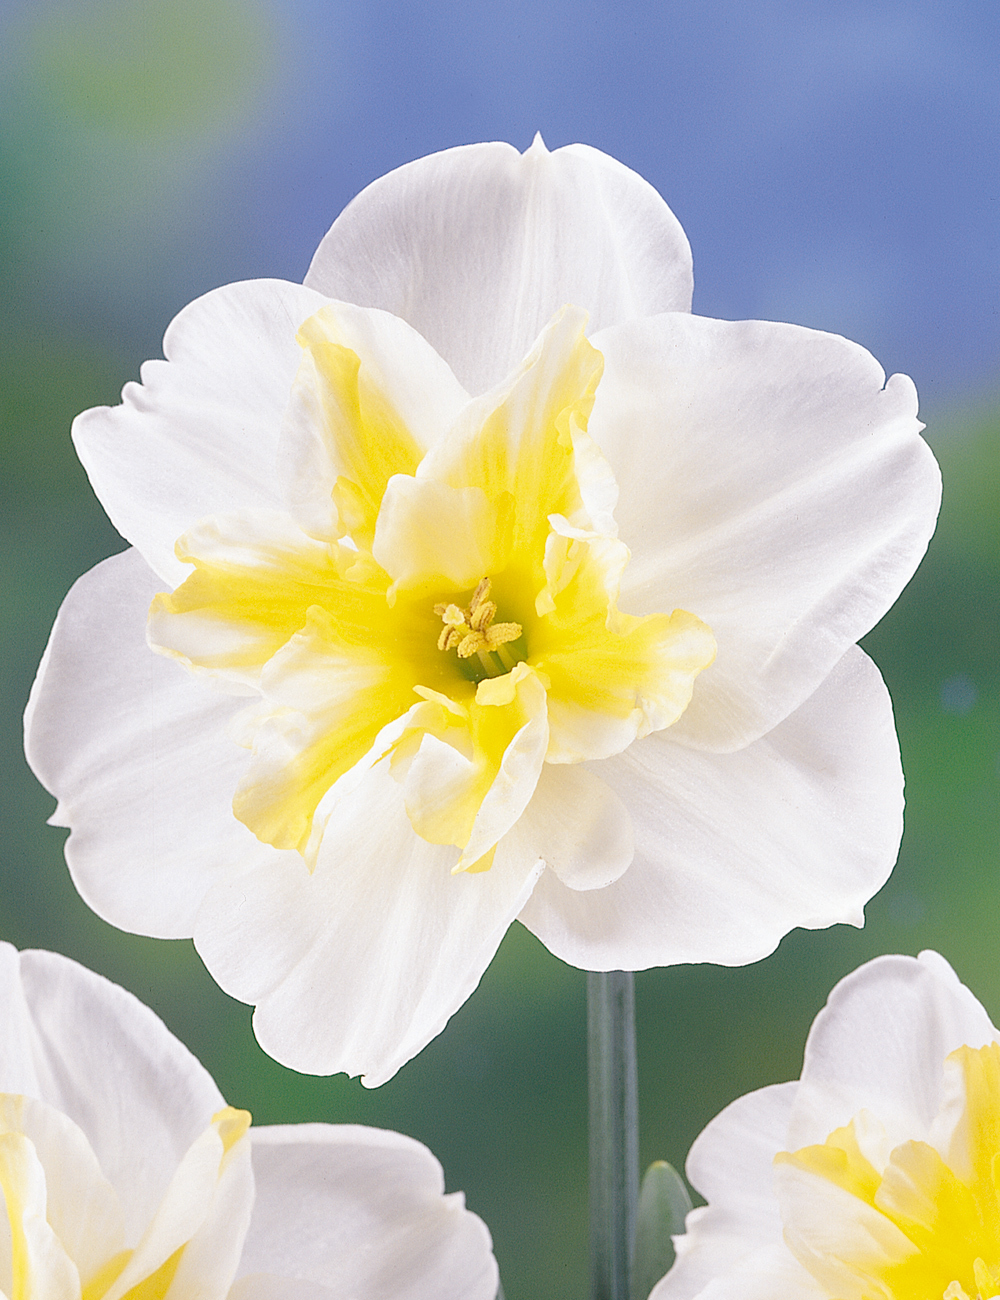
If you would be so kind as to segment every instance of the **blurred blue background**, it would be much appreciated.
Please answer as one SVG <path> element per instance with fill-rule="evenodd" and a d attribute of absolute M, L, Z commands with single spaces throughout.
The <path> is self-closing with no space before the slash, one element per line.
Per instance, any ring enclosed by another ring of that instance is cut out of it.
<path fill-rule="evenodd" d="M 94 501 L 67 439 L 71 417 L 86 406 L 114 401 L 185 301 L 223 282 L 258 275 L 301 279 L 320 237 L 346 202 L 371 179 L 410 159 L 457 143 L 501 138 L 525 149 L 538 129 L 552 148 L 579 139 L 612 153 L 653 182 L 681 218 L 695 251 L 695 310 L 708 316 L 777 318 L 846 334 L 915 379 L 945 478 L 945 510 L 927 561 L 895 609 L 866 641 L 894 692 L 908 785 L 907 832 L 898 870 L 870 908 L 867 929 L 791 935 L 772 958 L 748 969 L 676 968 L 637 977 L 643 1162 L 665 1156 L 679 1165 L 702 1124 L 741 1091 L 797 1074 L 806 1028 L 836 978 L 876 952 L 938 947 L 999 1017 L 997 829 L 1000 825 L 1000 403 L 1000 9 L 995 2 L 726 0 L 392 4 L 381 0 L 9 0 L 0 10 L 0 410 L 3 567 L 0 939 L 60 949 L 136 990 L 203 1059 L 233 1104 L 249 1106 L 259 1121 L 350 1120 L 401 1128 L 428 1142 L 493 1230 L 508 1298 L 581 1296 L 586 1284 L 585 981 L 515 926 L 477 993 L 434 1044 L 381 1090 L 293 1075 L 264 1058 L 250 1036 L 249 1011 L 221 995 L 187 944 L 145 941 L 110 930 L 78 901 L 61 861 L 62 833 L 43 826 L 52 805 L 20 757 L 19 717 L 58 602 L 76 575 L 122 545 Z"/>

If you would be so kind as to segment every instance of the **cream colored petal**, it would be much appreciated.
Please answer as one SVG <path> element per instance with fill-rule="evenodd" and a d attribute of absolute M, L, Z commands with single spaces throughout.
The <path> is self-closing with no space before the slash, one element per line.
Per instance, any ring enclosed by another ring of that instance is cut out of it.
<path fill-rule="evenodd" d="M 348 533 L 361 545 L 369 548 L 382 494 L 391 475 L 413 473 L 425 449 L 442 436 L 468 398 L 440 356 L 409 326 L 394 315 L 333 302 L 305 321 L 297 336 L 303 351 L 282 433 L 281 462 L 287 477 L 286 497 L 302 528 L 319 538 L 334 540 Z"/>
<path fill-rule="evenodd" d="M 326 791 L 369 751 L 382 727 L 407 711 L 413 699 L 412 683 L 397 671 L 383 646 L 353 644 L 327 609 L 312 607 L 305 628 L 269 661 L 261 680 L 265 698 L 274 711 L 254 732 L 252 758 L 234 796 L 233 811 L 260 839 L 279 848 L 305 849 L 311 833 L 313 813 Z"/>
<path fill-rule="evenodd" d="M 510 546 L 511 499 L 507 496 L 496 503 L 478 486 L 455 488 L 432 479 L 396 475 L 389 480 L 380 506 L 372 551 L 373 558 L 393 578 L 394 590 L 433 591 L 445 586 L 458 594 L 475 587 L 483 577 L 505 567 Z"/>
<path fill-rule="evenodd" d="M 548 742 L 548 727 L 545 690 L 537 675 L 522 664 L 509 674 L 515 697 L 508 706 L 475 706 L 483 724 L 475 733 L 476 743 L 483 744 L 485 735 L 489 735 L 488 745 L 495 745 L 510 725 L 509 716 L 521 724 L 504 747 L 498 769 L 479 806 L 468 842 L 464 846 L 458 869 L 467 867 L 474 870 L 478 860 L 488 853 L 516 822 L 532 797 L 541 771 Z M 501 713 L 509 715 L 502 720 L 492 715 Z"/>
<path fill-rule="evenodd" d="M 80 1300 L 80 1275 L 46 1218 L 47 1196 L 45 1172 L 30 1139 L 17 1132 L 0 1133 L 0 1188 L 5 1199 L 11 1239 L 11 1271 L 9 1300 Z"/>
<path fill-rule="evenodd" d="M 84 1287 L 100 1268 L 126 1246 L 124 1212 L 118 1196 L 102 1171 L 88 1139 L 76 1124 L 54 1107 L 29 1097 L 0 1094 L 0 1132 L 21 1134 L 28 1140 L 44 1171 L 46 1195 L 45 1216 L 61 1246 L 75 1266 Z"/>
<path fill-rule="evenodd" d="M 884 1215 L 843 1188 L 785 1161 L 775 1165 L 774 1186 L 781 1211 L 786 1244 L 803 1265 L 837 1300 L 897 1300 L 881 1277 L 889 1267 L 910 1259 L 917 1251 L 912 1242 Z"/>

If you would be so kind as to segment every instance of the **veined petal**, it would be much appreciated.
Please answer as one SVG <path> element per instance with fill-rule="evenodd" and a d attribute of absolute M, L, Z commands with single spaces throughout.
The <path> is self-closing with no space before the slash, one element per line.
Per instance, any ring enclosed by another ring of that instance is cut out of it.
<path fill-rule="evenodd" d="M 436 1035 L 475 987 L 543 867 L 508 855 L 501 842 L 489 872 L 453 874 L 455 849 L 431 845 L 414 834 L 404 808 L 403 791 L 382 762 L 332 810 L 314 872 L 280 873 L 288 911 L 310 919 L 311 941 L 303 953 L 296 931 L 273 925 L 273 891 L 250 891 L 239 878 L 219 884 L 203 903 L 195 935 L 196 946 L 218 982 L 233 996 L 247 1000 L 246 985 L 258 986 L 256 949 L 272 953 L 271 970 L 284 969 L 284 978 L 259 1000 L 253 1025 L 264 1049 L 282 1063 L 313 1073 L 362 1073 L 369 1087 L 384 1082 Z"/>
<path fill-rule="evenodd" d="M 153 600 L 148 621 L 148 638 L 153 648 L 177 658 L 188 667 L 229 682 L 257 687 L 262 666 L 305 624 L 309 607 L 330 599 L 340 586 L 343 570 L 358 558 L 355 551 L 344 557 L 342 548 L 317 542 L 297 528 L 286 513 L 270 511 L 204 519 L 177 542 L 177 558 L 196 566 L 193 574 L 172 593 L 162 593 Z M 359 592 L 356 585 L 347 589 L 348 599 Z"/>
<path fill-rule="evenodd" d="M 297 326 L 326 303 L 321 295 L 300 285 L 263 280 L 225 286 L 194 301 L 173 320 L 164 337 L 164 361 L 149 361 L 142 366 L 142 384 L 126 384 L 121 406 L 92 408 L 75 419 L 73 441 L 96 493 L 118 531 L 139 549 L 150 566 L 171 586 L 183 581 L 187 571 L 173 553 L 176 539 L 202 517 L 242 509 L 278 508 L 282 504 L 276 472 L 279 432 L 302 352 L 294 340 Z"/>
<path fill-rule="evenodd" d="M 305 282 L 331 297 L 384 309 L 410 322 L 448 362 L 464 386 L 473 394 L 485 392 L 519 363 L 554 312 L 571 301 L 590 313 L 594 329 L 663 311 L 689 311 L 692 291 L 691 254 L 681 227 L 656 191 L 634 172 L 596 149 L 576 144 L 550 153 L 538 138 L 523 155 L 502 142 L 464 146 L 419 159 L 373 182 L 349 204 L 320 244 Z"/>
<path fill-rule="evenodd" d="M 620 490 L 617 522 L 633 556 L 622 581 L 622 605 L 637 612 L 681 606 L 703 618 L 718 638 L 719 655 L 673 733 L 676 740 L 714 750 L 733 750 L 762 736 L 809 696 L 850 646 L 881 617 L 915 569 L 933 530 L 940 498 L 940 474 L 920 433 L 915 390 L 906 376 L 890 378 L 864 349 L 837 336 L 766 322 L 723 322 L 675 314 L 609 329 L 593 339 L 607 363 L 588 429 L 615 470 Z"/>
<path fill-rule="evenodd" d="M 839 921 L 861 924 L 864 904 L 886 878 L 896 858 L 902 825 L 902 775 L 888 694 L 872 662 L 855 647 L 808 702 L 760 742 L 734 754 L 715 755 L 672 743 L 670 731 L 656 733 L 592 768 L 628 805 L 635 827 L 635 858 L 627 873 L 605 890 L 574 892 L 546 873 L 519 918 L 558 956 L 585 969 L 636 969 L 686 961 L 746 962 L 765 956 L 793 925 L 813 928 Z"/>
<path fill-rule="evenodd" d="M 278 852 L 258 841 L 232 814 L 231 801 L 246 764 L 246 753 L 230 740 L 227 732 L 242 702 L 217 693 L 163 657 L 150 653 L 145 641 L 145 612 L 161 584 L 134 549 L 103 562 L 77 581 L 62 605 L 33 688 L 25 718 L 27 757 L 38 778 L 60 798 L 52 823 L 72 827 L 65 854 L 77 888 L 94 911 L 114 924 L 159 937 L 190 937 L 201 898 L 214 880 Z"/>
<path fill-rule="evenodd" d="M 283 430 L 282 449 L 290 469 L 289 504 L 304 528 L 319 538 L 336 540 L 348 532 L 361 547 L 370 548 L 380 502 L 388 480 L 395 474 L 412 474 L 423 454 L 451 424 L 468 397 L 447 366 L 421 336 L 396 316 L 331 302 L 304 322 L 296 335 L 303 352 Z"/>
<path fill-rule="evenodd" d="M 498 1283 L 488 1230 L 479 1218 L 465 1209 L 461 1194 L 446 1196 L 441 1166 L 424 1146 L 399 1134 L 351 1125 L 309 1125 L 255 1128 L 252 1132 L 253 1156 L 258 1192 L 240 1272 L 283 1276 L 324 1286 L 324 1293 L 336 1296 L 392 1296 L 394 1300 L 493 1300 Z"/>

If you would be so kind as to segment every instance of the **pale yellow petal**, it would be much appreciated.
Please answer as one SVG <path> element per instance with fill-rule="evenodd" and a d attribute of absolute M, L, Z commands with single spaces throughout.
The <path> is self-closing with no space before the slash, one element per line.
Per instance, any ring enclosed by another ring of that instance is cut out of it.
<path fill-rule="evenodd" d="M 587 316 L 575 308 L 565 308 L 548 326 L 518 372 L 497 390 L 469 404 L 447 438 L 428 453 L 418 470 L 419 476 L 438 479 L 456 488 L 477 486 L 496 504 L 508 494 L 516 503 L 511 544 L 522 559 L 541 566 L 550 513 L 559 513 L 582 524 L 583 499 L 578 478 L 572 429 L 585 430 L 604 361 L 583 335 Z"/>
<path fill-rule="evenodd" d="M 475 587 L 482 577 L 504 568 L 509 558 L 513 499 L 507 493 L 492 501 L 480 487 L 455 488 L 435 480 L 398 475 L 389 479 L 379 512 L 372 552 L 374 560 L 393 578 L 392 590 L 431 591 L 447 586 L 458 592 Z"/>

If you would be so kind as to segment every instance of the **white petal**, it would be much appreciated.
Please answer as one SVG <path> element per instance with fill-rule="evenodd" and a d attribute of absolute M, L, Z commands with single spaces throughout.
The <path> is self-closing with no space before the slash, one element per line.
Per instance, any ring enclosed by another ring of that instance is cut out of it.
<path fill-rule="evenodd" d="M 373 182 L 345 209 L 321 243 L 305 282 L 331 297 L 387 310 L 407 320 L 436 348 L 471 394 L 483 393 L 520 362 L 550 317 L 568 302 L 589 311 L 593 329 L 658 312 L 689 310 L 692 284 L 690 249 L 679 223 L 652 186 L 622 164 L 592 148 L 578 144 L 549 153 L 539 139 L 524 155 L 502 142 L 464 146 L 419 159 Z"/>
<path fill-rule="evenodd" d="M 635 851 L 632 823 L 624 803 L 608 786 L 583 765 L 544 764 L 531 801 L 509 835 L 525 858 L 542 858 L 563 884 L 574 890 L 590 890 L 603 888 L 619 878 L 631 863 Z"/>
<path fill-rule="evenodd" d="M 488 1231 L 480 1219 L 466 1210 L 461 1195 L 445 1196 L 441 1167 L 426 1147 L 401 1135 L 370 1128 L 313 1124 L 254 1129 L 252 1135 L 257 1197 L 240 1273 L 267 1273 L 324 1285 L 332 1294 L 370 1300 L 389 1295 L 395 1300 L 493 1300 L 497 1287 L 497 1272 Z"/>
<path fill-rule="evenodd" d="M 155 1210 L 185 1150 L 224 1102 L 211 1077 L 155 1014 L 124 989 L 57 954 L 31 951 L 19 955 L 3 944 L 0 1009 L 19 1005 L 17 1036 L 8 1037 L 0 1064 L 0 1090 L 22 1091 L 64 1112 L 86 1135 L 103 1172 L 120 1196 L 126 1215 L 126 1229 L 133 1240 Z"/>
<path fill-rule="evenodd" d="M 76 1268 L 46 1218 L 46 1178 L 41 1163 L 29 1140 L 16 1132 L 0 1132 L 0 1192 L 13 1211 L 4 1215 L 5 1236 L 10 1245 L 10 1255 L 0 1246 L 0 1261 L 3 1265 L 18 1260 L 22 1275 L 10 1289 L 13 1300 L 37 1296 L 49 1300 L 80 1300 L 80 1281 Z M 6 1286 L 9 1278 L 2 1276 L 0 1280 Z"/>
<path fill-rule="evenodd" d="M 251 1166 L 251 1140 L 248 1133 L 226 1152 L 215 1171 L 215 1180 L 202 1221 L 187 1243 L 165 1300 L 225 1300 L 240 1263 L 255 1201 L 255 1181 Z M 170 1193 L 176 1192 L 175 1207 L 179 1209 L 190 1204 L 191 1188 L 183 1163 Z"/>
<path fill-rule="evenodd" d="M 885 1127 L 890 1148 L 908 1140 L 929 1140 L 932 1123 L 944 1098 L 944 1058 L 962 1044 L 979 1047 L 1000 1037 L 982 1007 L 935 953 L 927 961 L 901 956 L 879 956 L 838 983 L 810 1030 L 799 1092 L 790 1122 L 789 1150 L 824 1141 L 832 1129 L 847 1123 L 860 1109 L 868 1109 Z"/>
<path fill-rule="evenodd" d="M 781 1220 L 773 1190 L 773 1156 L 785 1147 L 789 1114 L 797 1083 L 785 1083 L 760 1089 L 734 1101 L 712 1120 L 693 1145 L 686 1164 L 687 1179 L 710 1203 L 688 1213 L 686 1233 L 677 1240 L 677 1261 L 655 1294 L 663 1300 L 698 1295 L 710 1281 L 736 1267 L 759 1248 L 783 1247 Z"/>
<path fill-rule="evenodd" d="M 119 533 L 139 548 L 153 569 L 173 587 L 188 573 L 172 554 L 177 537 L 204 515 L 248 508 L 275 508 L 281 505 L 276 459 L 282 422 L 302 352 L 294 337 L 299 324 L 326 302 L 319 294 L 300 285 L 262 280 L 223 286 L 188 305 L 171 323 L 163 342 L 165 361 L 149 361 L 142 368 L 142 383 L 125 386 L 122 406 L 94 408 L 78 416 L 72 429 L 75 445 L 97 495 Z"/>
<path fill-rule="evenodd" d="M 905 375 L 889 379 L 865 349 L 836 336 L 773 323 L 716 321 L 676 314 L 609 330 L 593 340 L 607 363 L 588 428 L 619 478 L 619 534 L 633 553 L 622 579 L 621 607 L 637 613 L 684 608 L 708 623 L 718 640 L 718 659 L 698 680 L 692 702 L 673 730 L 675 739 L 701 747 L 732 750 L 760 737 L 808 697 L 845 651 L 882 616 L 912 574 L 933 531 L 940 495 L 939 469 L 919 434 L 915 390 Z"/>
<path fill-rule="evenodd" d="M 240 1277 L 230 1289 L 227 1300 L 340 1300 L 339 1295 L 317 1282 L 299 1280 L 266 1273 L 256 1273 Z"/>
<path fill-rule="evenodd" d="M 228 993 L 243 1000 L 258 998 L 254 1027 L 263 1048 L 281 1063 L 307 1073 L 362 1072 L 369 1087 L 385 1081 L 442 1029 L 450 1016 L 472 992 L 535 881 L 542 865 L 512 859 L 501 842 L 490 871 L 452 875 L 455 850 L 428 844 L 414 834 L 404 811 L 402 787 L 388 775 L 383 761 L 331 812 L 314 874 L 277 865 L 216 886 L 206 898 L 196 927 L 195 944 L 213 975 Z M 280 980 L 261 995 L 262 986 Z"/>
<path fill-rule="evenodd" d="M 622 755 L 592 767 L 619 794 L 634 820 L 636 851 L 632 866 L 608 889 L 576 894 L 546 873 L 520 918 L 558 957 L 585 969 L 636 969 L 697 960 L 739 965 L 765 956 L 792 927 L 818 928 L 840 921 L 861 925 L 864 904 L 886 879 L 895 860 L 902 828 L 902 775 L 888 694 L 874 665 L 855 646 L 811 699 L 764 739 L 734 754 L 714 754 L 673 744 L 668 730 L 636 742 Z"/>
<path fill-rule="evenodd" d="M 545 690 L 536 674 L 525 665 L 519 664 L 502 679 L 493 679 L 480 684 L 477 694 L 481 700 L 485 689 L 509 681 L 513 684 L 510 689 L 527 719 L 513 737 L 503 753 L 499 769 L 477 812 L 470 837 L 463 850 L 460 865 L 472 865 L 497 844 L 518 821 L 535 792 L 544 763 L 549 737 Z M 534 862 L 534 855 L 524 855 L 512 845 L 514 860 L 526 864 Z"/>
<path fill-rule="evenodd" d="M 216 878 L 281 854 L 260 842 L 232 816 L 231 799 L 246 763 L 246 753 L 227 737 L 226 728 L 242 701 L 216 693 L 170 660 L 152 652 L 145 643 L 146 610 L 160 583 L 135 550 L 105 560 L 77 581 L 63 603 L 35 682 L 25 719 L 27 758 L 40 781 L 60 799 L 52 823 L 72 827 L 65 854 L 79 892 L 98 914 L 123 929 L 165 938 L 190 936 L 200 899 Z"/>
<path fill-rule="evenodd" d="M 726 1269 L 715 1272 L 704 1286 L 693 1287 L 678 1262 L 650 1294 L 649 1300 L 765 1300 L 829 1300 L 829 1292 L 814 1280 L 783 1244 L 756 1249 L 750 1242 L 739 1259 Z"/>

